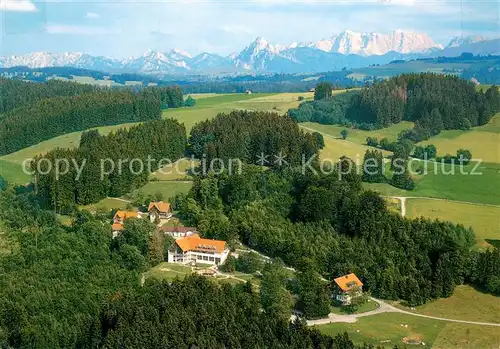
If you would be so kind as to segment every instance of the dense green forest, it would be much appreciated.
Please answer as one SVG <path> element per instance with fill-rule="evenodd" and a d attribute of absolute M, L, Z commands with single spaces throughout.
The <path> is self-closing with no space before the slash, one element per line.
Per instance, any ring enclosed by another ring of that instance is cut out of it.
<path fill-rule="evenodd" d="M 365 129 L 386 127 L 404 120 L 414 121 L 416 125 L 414 130 L 415 136 L 419 140 L 427 139 L 445 129 L 458 129 L 467 130 L 474 126 L 486 124 L 496 112 L 500 111 L 500 95 L 496 86 L 492 86 L 485 92 L 477 91 L 474 84 L 453 76 L 426 73 L 401 75 L 375 84 L 356 93 L 352 93 L 346 96 L 338 95 L 312 102 L 304 102 L 297 108 L 289 111 L 289 115 L 299 122 L 311 121 L 326 124 L 350 124 Z"/>
<path fill-rule="evenodd" d="M 412 220 L 388 211 L 384 199 L 374 192 L 361 190 L 361 177 L 354 173 L 339 176 L 339 171 L 355 165 L 347 158 L 343 158 L 333 173 L 328 175 L 315 174 L 291 167 L 265 171 L 250 164 L 241 175 L 212 175 L 196 178 L 195 184 L 189 195 L 177 197 L 176 206 L 187 223 L 197 225 L 201 231 L 211 237 L 231 240 L 238 239 L 253 248 L 273 257 L 279 257 L 288 265 L 299 267 L 303 259 L 311 259 L 316 270 L 329 279 L 352 272 L 359 276 L 372 295 L 386 299 L 402 299 L 413 305 L 422 304 L 431 299 L 450 296 L 455 286 L 467 282 L 489 289 L 493 293 L 499 293 L 500 267 L 500 252 L 496 250 L 486 253 L 470 252 L 475 240 L 473 231 L 460 225 L 421 218 Z"/>
<path fill-rule="evenodd" d="M 72 150 L 64 149 L 56 149 L 34 159 L 32 166 L 36 191 L 39 196 L 46 199 L 48 204 L 58 212 L 70 212 L 74 210 L 76 204 L 84 204 L 94 203 L 108 196 L 120 196 L 147 183 L 149 174 L 160 166 L 160 160 L 167 159 L 173 162 L 184 156 L 186 147 L 186 133 L 184 125 L 172 119 L 150 121 L 127 129 L 121 129 L 106 136 L 100 135 L 98 131 L 94 130 L 83 133 L 81 138 L 80 147 Z M 63 159 L 67 159 L 70 163 L 65 163 Z M 78 168 L 84 169 L 79 173 Z"/>
<path fill-rule="evenodd" d="M 61 96 L 74 96 L 90 92 L 95 92 L 102 89 L 96 86 L 56 80 L 49 80 L 45 83 L 28 82 L 0 77 L 0 114 L 4 113 L 16 108 L 32 104 L 44 99 Z"/>
<path fill-rule="evenodd" d="M 230 159 L 239 159 L 243 162 L 258 163 L 268 166 L 274 166 L 278 156 L 285 156 L 284 161 L 293 164 L 301 164 L 303 154 L 306 160 L 311 156 L 317 153 L 320 145 L 315 137 L 302 131 L 294 121 L 289 117 L 267 112 L 234 111 L 228 114 L 219 114 L 216 118 L 199 123 L 194 126 L 189 137 L 189 152 L 199 159 L 206 158 L 209 163 L 216 158 L 226 161 Z"/>
<path fill-rule="evenodd" d="M 332 338 L 308 328 L 300 321 L 292 323 L 272 312 L 262 312 L 258 295 L 249 284 L 223 285 L 199 276 L 189 276 L 184 281 L 162 282 L 148 279 L 141 288 L 140 273 L 147 269 L 147 258 L 134 240 L 116 243 L 112 238 L 107 223 L 108 217 L 81 212 L 75 215 L 71 227 L 62 226 L 52 213 L 40 209 L 28 194 L 16 195 L 12 188 L 4 192 L 0 191 L 0 219 L 6 233 L 1 237 L 9 240 L 10 250 L 0 252 L 0 288 L 0 347 L 5 348 L 155 348 L 296 348 L 369 349 L 373 346 L 355 346 L 345 334 Z M 149 239 L 149 231 L 140 229 L 140 225 L 131 225 L 128 229 L 143 239 Z"/>
<path fill-rule="evenodd" d="M 8 108 L 18 106 L 0 115 L 0 155 L 8 154 L 43 141 L 66 133 L 85 130 L 94 127 L 157 119 L 161 117 L 161 108 L 176 108 L 184 105 L 182 88 L 176 87 L 152 87 L 136 92 L 126 89 L 116 90 L 100 89 L 87 85 L 56 81 L 50 81 L 46 83 L 33 83 L 2 79 L 2 101 Z"/>

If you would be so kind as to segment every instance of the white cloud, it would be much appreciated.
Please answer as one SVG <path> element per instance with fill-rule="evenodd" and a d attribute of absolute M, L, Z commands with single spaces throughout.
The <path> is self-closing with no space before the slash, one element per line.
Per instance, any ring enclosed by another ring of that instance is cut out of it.
<path fill-rule="evenodd" d="M 32 12 L 37 10 L 36 6 L 31 2 L 27 0 L 0 0 L 0 11 L 26 12 Z"/>
<path fill-rule="evenodd" d="M 222 30 L 228 33 L 235 34 L 239 34 L 243 33 L 245 34 L 249 34 L 253 33 L 253 32 L 252 28 L 249 27 L 244 25 L 234 24 L 229 24 L 221 27 Z"/>
<path fill-rule="evenodd" d="M 59 24 L 48 24 L 45 29 L 47 33 L 52 34 L 66 34 L 89 35 L 100 35 L 113 34 L 113 31 L 108 28 L 99 27 L 91 26 L 71 25 Z"/>
<path fill-rule="evenodd" d="M 87 12 L 85 16 L 86 19 L 96 19 L 100 18 L 100 15 L 96 13 L 92 12 Z"/>
<path fill-rule="evenodd" d="M 417 2 L 414 0 L 380 0 L 378 1 L 385 4 L 400 5 L 407 6 L 411 6 L 415 4 Z"/>

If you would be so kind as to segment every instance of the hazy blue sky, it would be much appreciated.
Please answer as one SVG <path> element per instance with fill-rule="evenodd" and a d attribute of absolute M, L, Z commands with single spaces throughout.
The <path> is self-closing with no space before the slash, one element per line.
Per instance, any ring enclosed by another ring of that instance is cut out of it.
<path fill-rule="evenodd" d="M 500 32 L 500 0 L 473 1 L 367 0 L 301 0 L 205 1 L 201 0 L 139 1 L 116 0 L 112 1 L 97 0 L 77 1 L 56 0 L 40 2 L 25 0 L 0 0 L 0 18 L 1 32 L 0 55 L 21 54 L 33 51 L 47 51 L 54 52 L 75 51 L 114 57 L 125 57 L 141 54 L 148 49 L 166 51 L 175 48 L 182 48 L 194 54 L 206 51 L 223 54 L 239 51 L 257 36 L 265 37 L 271 43 L 289 44 L 295 41 L 316 41 L 346 29 L 367 32 L 387 32 L 397 29 L 413 30 L 428 33 L 437 42 L 447 44 L 451 37 L 472 34 L 498 37 Z"/>

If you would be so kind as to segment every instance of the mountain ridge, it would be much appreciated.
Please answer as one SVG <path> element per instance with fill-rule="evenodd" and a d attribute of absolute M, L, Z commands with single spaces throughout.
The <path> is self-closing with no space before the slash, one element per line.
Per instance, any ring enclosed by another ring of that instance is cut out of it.
<path fill-rule="evenodd" d="M 68 52 L 60 53 L 38 52 L 17 56 L 0 57 L 0 67 L 26 66 L 32 68 L 64 66 L 113 72 L 127 72 L 153 74 L 186 74 L 240 72 L 277 72 L 290 73 L 341 70 L 345 68 L 355 68 L 377 64 L 385 64 L 395 60 L 442 56 L 457 56 L 464 52 L 471 52 L 477 55 L 500 54 L 500 39 L 489 39 L 479 36 L 467 36 L 453 38 L 446 47 L 433 41 L 428 35 L 410 31 L 396 30 L 388 34 L 374 33 L 361 33 L 345 30 L 327 39 L 323 39 L 316 42 L 299 43 L 295 42 L 289 45 L 271 44 L 262 37 L 258 37 L 239 52 L 226 56 L 205 52 L 194 56 L 180 49 L 175 49 L 165 52 L 149 50 L 142 55 L 123 59 L 115 59 L 102 56 L 94 56 L 80 52 Z"/>

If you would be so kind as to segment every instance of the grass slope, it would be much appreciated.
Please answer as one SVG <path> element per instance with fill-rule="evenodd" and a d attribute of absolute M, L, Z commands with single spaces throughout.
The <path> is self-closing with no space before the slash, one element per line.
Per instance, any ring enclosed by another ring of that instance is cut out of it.
<path fill-rule="evenodd" d="M 347 140 L 353 142 L 360 144 L 365 145 L 367 137 L 377 137 L 379 140 L 385 137 L 392 141 L 396 141 L 399 133 L 404 130 L 413 128 L 414 124 L 408 121 L 404 121 L 397 124 L 392 125 L 389 127 L 377 130 L 367 131 L 356 129 L 348 129 L 348 135 Z M 310 122 L 300 123 L 300 125 L 308 129 L 312 129 L 318 132 L 332 136 L 336 138 L 341 138 L 340 132 L 347 127 L 336 125 L 326 125 Z"/>
<path fill-rule="evenodd" d="M 457 150 L 462 148 L 471 150 L 474 159 L 481 159 L 485 162 L 496 163 L 500 163 L 500 113 L 497 113 L 487 125 L 476 127 L 469 131 L 451 130 L 442 131 L 441 133 L 422 143 L 423 145 L 428 144 L 433 144 L 437 147 L 438 155 L 443 156 L 447 154 L 455 155 Z"/>
<path fill-rule="evenodd" d="M 480 247 L 484 247 L 488 246 L 486 240 L 495 240 L 500 242 L 500 207 L 484 206 L 464 203 L 423 199 L 422 199 L 406 199 L 406 215 L 411 218 L 415 218 L 421 216 L 429 218 L 436 218 L 462 224 L 467 227 L 472 227 L 476 234 L 477 242 Z M 498 301 L 499 313 L 500 315 L 500 301 Z"/>
<path fill-rule="evenodd" d="M 426 347 L 430 347 L 434 349 L 463 348 L 498 348 L 500 341 L 500 332 L 497 327 L 473 325 L 448 322 L 395 313 L 385 313 L 358 319 L 357 323 L 335 323 L 318 326 L 319 330 L 325 334 L 333 336 L 346 331 L 352 340 L 357 344 L 369 343 L 386 348 L 392 348 L 396 345 L 404 347 L 403 338 L 417 338 L 424 342 Z"/>
<path fill-rule="evenodd" d="M 409 310 L 407 307 L 397 306 L 403 309 L 421 314 L 445 318 L 470 321 L 483 322 L 500 323 L 500 298 L 487 293 L 483 293 L 467 285 L 462 285 L 456 287 L 452 296 L 447 298 L 442 298 L 426 303 L 425 305 L 419 306 L 414 310 Z"/>
<path fill-rule="evenodd" d="M 375 190 L 386 196 L 411 196 L 441 198 L 451 200 L 463 201 L 496 205 L 500 205 L 500 188 L 498 185 L 500 177 L 500 164 L 488 163 L 481 164 L 477 170 L 478 175 L 470 175 L 475 165 L 471 163 L 463 168 L 465 174 L 461 174 L 459 166 L 454 166 L 455 174 L 446 174 L 452 171 L 452 165 L 444 165 L 444 172 L 440 164 L 434 170 L 434 163 L 428 161 L 428 174 L 417 176 L 415 189 L 411 191 L 404 190 L 393 187 L 387 184 L 372 183 L 364 183 L 365 188 Z"/>
<path fill-rule="evenodd" d="M 153 195 L 160 193 L 162 194 L 164 200 L 168 201 L 169 199 L 174 197 L 178 194 L 182 193 L 186 193 L 190 190 L 192 186 L 192 182 L 170 181 L 154 181 L 146 184 L 146 185 L 132 193 L 133 197 L 137 192 L 141 192 L 144 196 Z"/>
<path fill-rule="evenodd" d="M 21 163 L 16 163 L 0 158 L 0 174 L 6 181 L 10 183 L 21 184 L 25 184 L 29 182 L 31 178 L 31 176 L 25 173 L 23 170 Z"/>
<path fill-rule="evenodd" d="M 303 96 L 306 98 L 312 98 L 312 93 L 293 93 L 265 94 L 255 93 L 250 95 L 244 94 L 236 94 L 214 95 L 203 98 L 198 98 L 196 105 L 192 108 L 168 109 L 163 112 L 163 117 L 172 117 L 184 123 L 188 133 L 197 122 L 213 118 L 220 113 L 243 109 L 255 111 L 274 111 L 283 114 L 289 109 L 299 106 L 298 96 Z"/>

